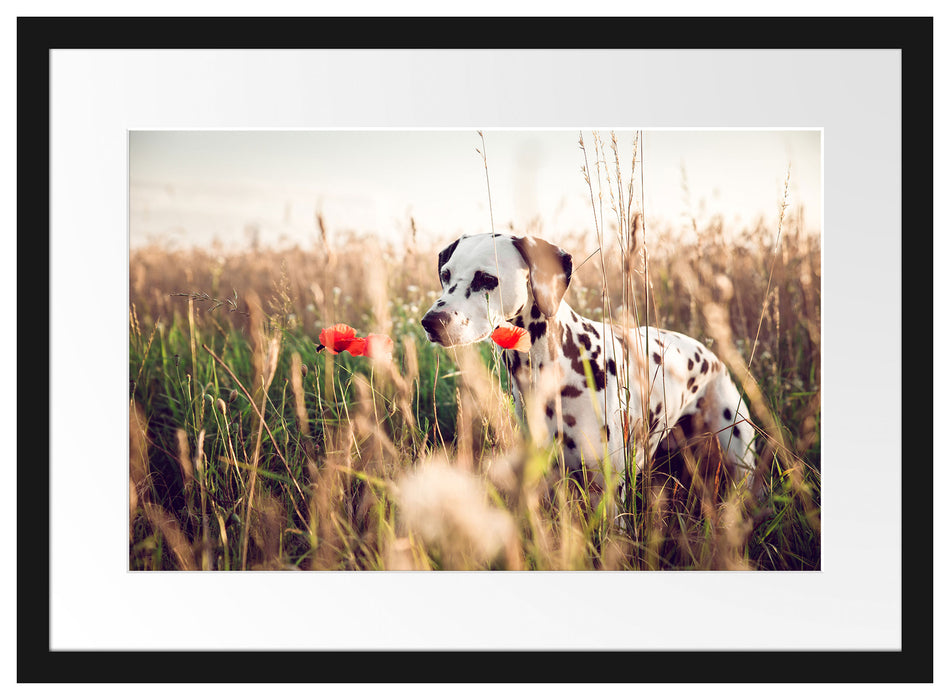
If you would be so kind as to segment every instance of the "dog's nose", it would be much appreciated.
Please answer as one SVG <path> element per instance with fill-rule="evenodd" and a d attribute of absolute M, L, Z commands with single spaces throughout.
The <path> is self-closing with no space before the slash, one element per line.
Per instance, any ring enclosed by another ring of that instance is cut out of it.
<path fill-rule="evenodd" d="M 421 324 L 428 334 L 430 339 L 438 342 L 442 340 L 445 327 L 450 319 L 450 315 L 443 311 L 430 311 L 421 319 Z"/>

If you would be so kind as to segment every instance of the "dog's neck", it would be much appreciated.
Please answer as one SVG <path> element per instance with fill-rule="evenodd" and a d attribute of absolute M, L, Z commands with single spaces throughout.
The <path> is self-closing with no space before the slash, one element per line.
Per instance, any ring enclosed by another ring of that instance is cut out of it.
<path fill-rule="evenodd" d="M 549 344 L 543 341 L 552 333 L 557 334 L 561 325 L 566 322 L 580 318 L 565 301 L 561 302 L 554 316 L 545 317 L 530 295 L 528 301 L 509 322 L 528 331 L 531 339 L 531 355 L 543 359 L 541 351 L 546 349 Z"/>
<path fill-rule="evenodd" d="M 548 365 L 561 372 L 562 359 L 568 361 L 572 371 L 581 377 L 589 377 L 596 389 L 603 389 L 606 385 L 605 362 L 601 354 L 604 348 L 604 326 L 575 312 L 566 302 L 562 301 L 555 316 L 545 317 L 529 297 L 528 302 L 511 321 L 515 325 L 527 329 L 531 340 L 529 353 L 520 353 L 512 349 L 505 352 L 505 361 L 514 380 L 522 393 L 531 388 Z"/>
<path fill-rule="evenodd" d="M 531 342 L 530 350 L 526 353 L 510 350 L 505 351 L 505 361 L 519 389 L 523 392 L 529 388 L 530 383 L 536 380 L 538 372 L 546 365 L 555 363 L 563 353 L 561 338 L 563 325 L 581 318 L 566 302 L 562 301 L 555 315 L 546 318 L 530 295 L 528 301 L 509 322 L 528 331 Z"/>

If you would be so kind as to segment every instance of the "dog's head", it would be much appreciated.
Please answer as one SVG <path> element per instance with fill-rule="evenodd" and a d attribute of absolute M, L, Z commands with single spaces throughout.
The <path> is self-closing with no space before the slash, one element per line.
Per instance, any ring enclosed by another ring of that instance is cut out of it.
<path fill-rule="evenodd" d="M 494 329 L 503 322 L 514 318 L 531 303 L 547 318 L 555 315 L 570 281 L 573 261 L 568 253 L 541 239 L 492 233 L 461 237 L 439 253 L 438 268 L 443 293 L 421 320 L 431 341 L 447 347 L 469 344 L 488 338 Z"/>

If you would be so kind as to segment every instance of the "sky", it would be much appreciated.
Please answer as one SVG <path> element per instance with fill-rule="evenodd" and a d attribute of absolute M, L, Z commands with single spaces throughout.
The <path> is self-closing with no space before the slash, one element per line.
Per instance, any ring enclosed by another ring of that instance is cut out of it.
<path fill-rule="evenodd" d="M 444 242 L 466 233 L 534 227 L 547 236 L 593 229 L 591 194 L 582 172 L 586 155 L 577 142 L 583 134 L 588 168 L 595 173 L 594 132 L 571 130 L 507 131 L 438 130 L 390 131 L 132 131 L 129 137 L 130 248 L 156 242 L 173 247 L 207 246 L 215 241 L 230 249 L 247 245 L 254 236 L 264 246 L 307 245 L 316 240 L 318 212 L 331 234 L 349 231 L 402 241 L 414 221 L 420 241 Z M 654 130 L 643 132 L 638 147 L 639 169 L 635 181 L 636 201 L 642 200 L 647 223 L 685 232 L 691 216 L 701 225 L 713 215 L 721 216 L 728 227 L 749 225 L 760 217 L 776 223 L 789 167 L 789 206 L 804 207 L 807 229 L 818 232 L 821 219 L 821 134 L 815 130 L 763 131 L 732 130 L 722 131 Z M 616 132 L 622 178 L 629 181 L 634 131 Z M 609 129 L 599 132 L 613 177 L 615 165 Z"/>

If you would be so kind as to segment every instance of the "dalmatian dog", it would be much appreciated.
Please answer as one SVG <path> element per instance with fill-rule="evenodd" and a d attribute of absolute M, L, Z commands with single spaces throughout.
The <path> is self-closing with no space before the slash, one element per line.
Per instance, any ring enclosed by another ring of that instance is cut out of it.
<path fill-rule="evenodd" d="M 585 486 L 604 486 L 605 464 L 622 488 L 625 450 L 632 449 L 637 470 L 678 427 L 701 426 L 718 437 L 723 460 L 739 483 L 751 485 L 755 459 L 753 426 L 748 422 L 749 410 L 723 364 L 705 345 L 680 333 L 645 326 L 626 332 L 619 326 L 586 318 L 575 312 L 563 298 L 571 279 L 573 264 L 569 253 L 540 238 L 493 233 L 462 236 L 439 253 L 438 270 L 443 292 L 420 321 L 430 341 L 448 348 L 489 339 L 498 325 L 511 324 L 527 330 L 531 342 L 529 351 L 504 350 L 504 361 L 513 380 L 516 409 L 523 413 L 527 399 L 542 403 L 548 439 L 560 442 L 562 466 L 573 476 L 583 474 Z"/>

